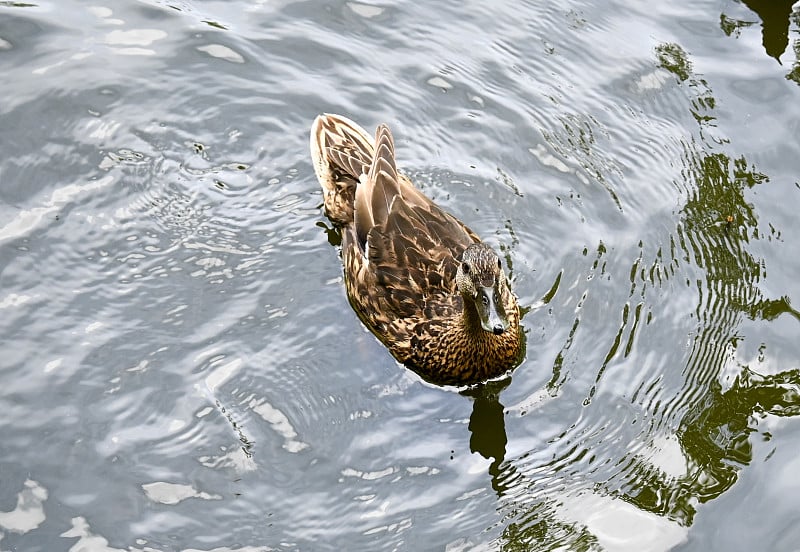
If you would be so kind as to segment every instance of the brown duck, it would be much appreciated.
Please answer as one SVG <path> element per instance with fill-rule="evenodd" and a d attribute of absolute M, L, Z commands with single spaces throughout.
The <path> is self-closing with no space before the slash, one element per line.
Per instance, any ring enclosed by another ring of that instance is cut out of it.
<path fill-rule="evenodd" d="M 342 230 L 342 249 L 346 289 L 351 304 L 361 319 L 400 362 L 434 384 L 468 385 L 501 375 L 515 366 L 523 353 L 517 300 L 511 290 L 498 255 L 462 222 L 436 205 L 396 169 L 393 138 L 386 124 L 378 126 L 374 140 L 357 124 L 342 116 L 328 114 L 317 117 L 311 128 L 310 147 L 315 171 L 324 192 L 324 204 L 327 217 Z"/>

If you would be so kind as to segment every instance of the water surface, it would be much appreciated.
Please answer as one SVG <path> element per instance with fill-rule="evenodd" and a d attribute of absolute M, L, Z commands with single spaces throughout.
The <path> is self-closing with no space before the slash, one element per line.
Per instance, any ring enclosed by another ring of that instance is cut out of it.
<path fill-rule="evenodd" d="M 689 5 L 565 2 L 320 3 L 290 2 L 0 2 L 0 333 L 3 345 L 0 363 L 0 549 L 33 551 L 500 550 L 795 550 L 798 539 L 797 458 L 800 398 L 797 226 L 800 107 L 800 9 L 786 2 L 702 2 Z M 308 158 L 308 127 L 318 112 L 342 112 L 369 128 L 386 121 L 394 130 L 400 165 L 425 192 L 501 250 L 525 313 L 527 357 L 509 378 L 466 391 L 430 386 L 400 366 L 360 323 L 345 299 L 336 236 L 320 209 L 322 198 Z"/>

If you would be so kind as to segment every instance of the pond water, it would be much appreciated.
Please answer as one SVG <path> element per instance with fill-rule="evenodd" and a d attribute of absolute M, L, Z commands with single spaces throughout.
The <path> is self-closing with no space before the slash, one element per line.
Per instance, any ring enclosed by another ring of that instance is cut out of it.
<path fill-rule="evenodd" d="M 0 2 L 0 410 L 0 550 L 10 551 L 524 550 L 798 550 L 800 539 L 800 341 L 800 231 L 796 216 L 800 200 L 800 8 L 781 0 L 676 3 L 566 2 L 147 1 L 93 2 Z M 434 387 L 401 366 L 360 323 L 345 299 L 336 234 L 325 219 L 308 152 L 308 126 L 320 112 L 344 113 L 370 130 L 383 121 L 394 129 L 399 163 L 423 190 L 502 251 L 523 309 L 528 355 L 508 378 L 468 390 Z"/>

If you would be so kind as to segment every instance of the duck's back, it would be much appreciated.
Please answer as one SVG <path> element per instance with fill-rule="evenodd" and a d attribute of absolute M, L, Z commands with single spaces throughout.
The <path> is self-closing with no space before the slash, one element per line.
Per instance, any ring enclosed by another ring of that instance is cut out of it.
<path fill-rule="evenodd" d="M 382 309 L 391 308 L 392 314 L 400 317 L 423 316 L 425 301 L 441 294 L 450 295 L 454 293 L 456 264 L 455 257 L 471 243 L 479 241 L 476 235 L 457 219 L 440 208 L 414 186 L 409 179 L 397 171 L 393 140 L 388 127 L 380 124 L 373 141 L 360 126 L 346 118 L 334 115 L 321 115 L 312 126 L 311 148 L 315 169 L 324 191 L 327 216 L 343 228 L 343 246 L 347 275 L 365 285 L 376 287 L 370 295 L 379 294 L 388 301 Z"/>

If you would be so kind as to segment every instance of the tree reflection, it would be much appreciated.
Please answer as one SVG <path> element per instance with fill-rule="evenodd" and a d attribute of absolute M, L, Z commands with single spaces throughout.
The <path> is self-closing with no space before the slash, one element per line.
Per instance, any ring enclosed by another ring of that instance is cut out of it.
<path fill-rule="evenodd" d="M 790 16 L 792 15 L 794 0 L 743 0 L 741 1 L 762 20 L 762 43 L 767 54 L 780 62 L 780 57 L 785 51 L 789 42 L 789 36 Z M 734 19 L 722 14 L 721 19 L 721 28 L 730 36 L 734 31 L 738 33 L 740 28 L 750 26 L 751 22 Z"/>
<path fill-rule="evenodd" d="M 753 438 L 769 438 L 768 434 L 757 432 L 758 419 L 766 414 L 783 417 L 800 415 L 800 370 L 789 370 L 770 375 L 760 375 L 742 364 L 732 386 L 725 391 L 719 381 L 738 344 L 737 332 L 744 318 L 769 321 L 785 313 L 799 320 L 800 316 L 786 297 L 771 299 L 763 297 L 758 285 L 764 274 L 764 266 L 747 251 L 750 240 L 760 238 L 756 216 L 744 195 L 748 189 L 768 181 L 768 176 L 758 171 L 742 156 L 734 158 L 718 149 L 728 142 L 709 135 L 715 124 L 713 110 L 716 102 L 706 82 L 694 74 L 686 53 L 676 44 L 664 44 L 655 49 L 659 63 L 692 91 L 691 111 L 699 126 L 699 141 L 685 144 L 683 179 L 689 193 L 676 227 L 677 241 L 683 252 L 683 261 L 702 270 L 704 277 L 695 284 L 699 295 L 695 315 L 699 326 L 683 371 L 686 376 L 683 388 L 659 415 L 661 427 L 673 427 L 682 460 L 681 474 L 669 473 L 654 458 L 633 452 L 618 459 L 615 474 L 605 473 L 582 498 L 590 506 L 593 502 L 586 495 L 613 499 L 687 527 L 693 522 L 697 504 L 716 499 L 737 481 L 739 471 L 753 461 Z M 592 550 L 599 546 L 581 523 L 566 524 L 564 512 L 556 513 L 562 505 L 550 497 L 540 497 L 534 505 L 513 513 L 518 522 L 507 525 L 501 540 L 505 549 L 555 549 L 557 544 L 574 549 Z M 525 481 L 515 493 L 534 493 L 535 481 Z"/>
<path fill-rule="evenodd" d="M 678 478 L 670 478 L 654 469 L 638 486 L 638 491 L 630 494 L 629 499 L 642 509 L 663 515 L 687 525 L 692 523 L 695 512 L 695 502 L 702 503 L 714 499 L 730 488 L 737 480 L 739 470 L 752 461 L 751 435 L 757 432 L 757 418 L 769 414 L 780 416 L 795 416 L 800 414 L 800 371 L 792 370 L 769 376 L 762 376 L 745 367 L 729 390 L 722 393 L 720 384 L 713 382 L 705 396 L 688 410 L 677 434 L 687 462 L 686 474 Z"/>
<path fill-rule="evenodd" d="M 780 58 L 784 53 L 789 45 L 789 37 L 790 23 L 800 28 L 800 9 L 793 9 L 796 0 L 742 0 L 743 4 L 756 14 L 761 21 L 762 33 L 762 44 L 767 54 L 781 63 Z M 739 36 L 742 29 L 753 26 L 756 22 L 732 18 L 723 13 L 720 17 L 720 27 L 729 36 Z M 800 85 L 800 40 L 794 40 L 793 47 L 796 60 L 791 71 L 786 75 L 787 79 L 793 80 Z"/>
<path fill-rule="evenodd" d="M 795 416 L 800 413 L 800 371 L 792 370 L 769 376 L 759 375 L 744 366 L 730 389 L 723 392 L 718 380 L 731 350 L 736 348 L 736 330 L 743 316 L 753 319 L 771 320 L 784 313 L 800 318 L 785 297 L 776 300 L 764 299 L 756 285 L 763 276 L 763 267 L 747 250 L 748 240 L 758 235 L 756 218 L 744 195 L 746 189 L 767 181 L 767 176 L 757 171 L 742 157 L 733 160 L 723 153 L 698 151 L 687 162 L 684 177 L 695 182 L 695 187 L 682 211 L 682 223 L 679 231 L 684 250 L 705 274 L 696 316 L 704 325 L 694 341 L 687 371 L 691 376 L 686 384 L 705 391 L 685 412 L 678 426 L 677 437 L 686 461 L 686 474 L 679 477 L 669 477 L 655 468 L 641 470 L 636 485 L 625 496 L 642 509 L 663 515 L 687 525 L 692 523 L 696 503 L 714 499 L 734 485 L 739 469 L 752 461 L 751 435 L 756 431 L 757 415 Z M 661 65 L 690 86 L 699 97 L 712 97 L 705 82 L 693 76 L 686 54 L 677 45 L 664 45 L 657 50 Z M 715 102 L 705 102 L 706 109 L 710 110 Z"/>
<path fill-rule="evenodd" d="M 696 184 L 683 210 L 679 230 L 682 246 L 693 262 L 706 272 L 696 316 L 704 324 L 694 341 L 687 371 L 691 376 L 686 384 L 705 391 L 686 410 L 678 426 L 677 437 L 686 462 L 686 473 L 679 477 L 669 477 L 653 466 L 638 471 L 635 483 L 624 496 L 642 509 L 663 515 L 687 525 L 692 523 L 696 504 L 716 498 L 734 484 L 739 470 L 752 461 L 751 435 L 756 431 L 757 415 L 794 416 L 800 414 L 800 371 L 792 370 L 769 376 L 758 375 L 745 366 L 729 390 L 723 391 L 718 379 L 729 353 L 736 345 L 736 330 L 743 316 L 753 319 L 771 320 L 784 313 L 800 318 L 785 297 L 775 300 L 763 299 L 757 285 L 763 274 L 763 267 L 747 250 L 748 240 L 758 235 L 756 218 L 744 195 L 746 189 L 767 181 L 767 176 L 757 171 L 742 157 L 733 160 L 723 153 L 697 150 L 686 160 L 684 177 Z M 690 86 L 699 98 L 712 98 L 706 83 L 693 75 L 687 56 L 677 45 L 660 46 L 657 51 L 661 65 Z M 709 112 L 714 102 L 705 101 L 701 105 Z"/>

